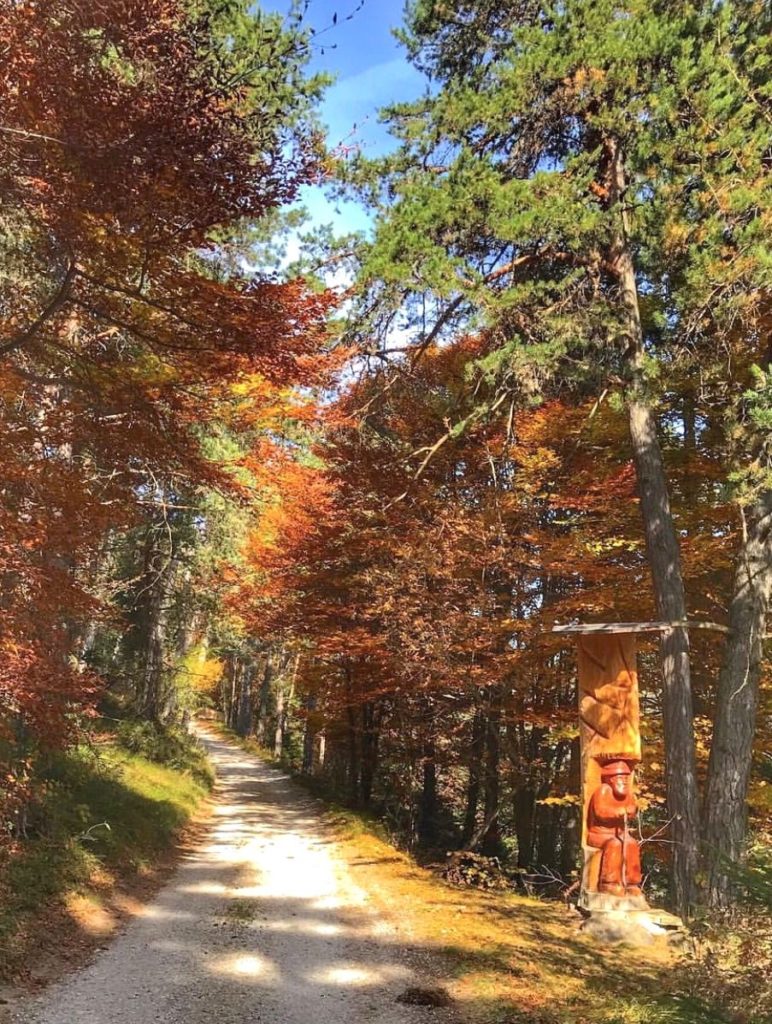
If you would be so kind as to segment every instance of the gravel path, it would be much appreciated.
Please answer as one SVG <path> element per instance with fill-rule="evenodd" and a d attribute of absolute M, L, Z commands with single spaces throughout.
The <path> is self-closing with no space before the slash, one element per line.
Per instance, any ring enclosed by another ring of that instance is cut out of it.
<path fill-rule="evenodd" d="M 395 1003 L 397 995 L 416 980 L 401 954 L 398 936 L 391 925 L 369 905 L 366 894 L 348 879 L 345 865 L 336 854 L 334 840 L 312 801 L 283 774 L 227 742 L 202 733 L 218 775 L 213 822 L 203 843 L 181 863 L 176 874 L 159 895 L 90 966 L 55 985 L 15 1017 L 20 1024 L 299 1024 L 387 1024 L 447 1020 L 445 1013 Z"/>

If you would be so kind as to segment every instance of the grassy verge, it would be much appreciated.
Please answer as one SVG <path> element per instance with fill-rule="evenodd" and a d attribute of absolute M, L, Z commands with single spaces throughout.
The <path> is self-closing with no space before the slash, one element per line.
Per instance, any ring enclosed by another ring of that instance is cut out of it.
<path fill-rule="evenodd" d="M 367 820 L 352 811 L 336 809 L 328 813 L 355 879 L 388 912 L 396 907 L 401 921 L 405 912 L 412 945 L 419 962 L 423 951 L 432 950 L 450 991 L 474 1024 L 726 1024 L 727 1018 L 679 988 L 678 954 L 660 947 L 638 950 L 617 947 L 606 950 L 579 932 L 575 912 L 554 901 L 541 900 L 510 893 L 488 892 L 452 887 L 372 832 Z"/>
<path fill-rule="evenodd" d="M 578 931 L 578 917 L 560 903 L 512 894 L 490 893 L 452 887 L 389 843 L 384 828 L 370 818 L 325 801 L 326 817 L 336 836 L 338 849 L 356 883 L 398 924 L 407 957 L 448 989 L 462 1011 L 463 1018 L 475 1024 L 725 1024 L 730 1018 L 699 1000 L 675 952 L 660 948 L 633 950 L 617 947 L 607 951 Z M 246 740 L 219 726 L 214 726 L 222 735 L 272 764 L 288 769 L 252 740 Z M 760 1018 L 745 1018 L 744 1024 L 762 1024 Z"/>
<path fill-rule="evenodd" d="M 158 763 L 121 745 L 115 738 L 106 737 L 97 747 L 81 747 L 56 756 L 46 768 L 44 795 L 31 812 L 27 828 L 29 837 L 0 863 L 0 979 L 25 974 L 29 952 L 50 947 L 53 956 L 56 944 L 77 947 L 79 934 L 102 939 L 113 930 L 122 912 L 115 894 L 138 881 L 151 885 L 153 876 L 163 867 L 177 838 L 210 788 L 212 778 L 202 754 L 193 751 L 188 771 Z"/>

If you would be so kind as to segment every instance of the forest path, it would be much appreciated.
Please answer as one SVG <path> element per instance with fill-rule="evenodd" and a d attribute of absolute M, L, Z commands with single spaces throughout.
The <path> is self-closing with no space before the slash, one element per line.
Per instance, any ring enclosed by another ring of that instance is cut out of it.
<path fill-rule="evenodd" d="M 429 1019 L 433 1011 L 395 1002 L 397 995 L 417 979 L 405 960 L 399 929 L 374 908 L 366 893 L 351 881 L 344 859 L 338 854 L 332 828 L 321 818 L 317 804 L 282 773 L 205 729 L 199 730 L 217 772 L 214 814 L 205 838 L 182 862 L 165 888 L 93 962 L 29 1003 L 16 1019 L 21 1024 L 251 1024 L 354 1024 L 398 1024 Z M 441 1019 L 446 1022 L 450 1011 L 442 1010 Z"/>

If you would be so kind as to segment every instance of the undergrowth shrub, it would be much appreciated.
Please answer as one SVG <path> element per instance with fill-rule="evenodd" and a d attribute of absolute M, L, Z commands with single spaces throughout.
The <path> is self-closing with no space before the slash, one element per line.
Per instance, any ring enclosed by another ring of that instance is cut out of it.
<path fill-rule="evenodd" d="M 214 775 L 203 748 L 193 736 L 181 727 L 164 725 L 149 721 L 126 720 L 120 723 L 117 732 L 117 740 L 122 747 L 149 760 L 189 774 L 201 784 L 209 788 L 213 785 Z"/>
<path fill-rule="evenodd" d="M 759 908 L 734 909 L 700 924 L 694 952 L 687 957 L 684 973 L 688 992 L 721 1009 L 734 1024 L 772 1024 L 772 911 Z"/>
<path fill-rule="evenodd" d="M 747 860 L 742 866 L 726 863 L 733 884 L 737 902 L 732 908 L 720 914 L 710 914 L 691 926 L 695 942 L 693 952 L 687 957 L 685 974 L 689 991 L 722 1009 L 734 1024 L 772 1024 L 772 847 L 767 836 L 759 839 L 751 846 Z"/>

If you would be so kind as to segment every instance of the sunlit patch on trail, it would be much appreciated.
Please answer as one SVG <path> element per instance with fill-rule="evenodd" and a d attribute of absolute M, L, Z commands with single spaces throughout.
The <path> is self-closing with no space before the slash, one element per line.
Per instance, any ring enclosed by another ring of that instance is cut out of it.
<path fill-rule="evenodd" d="M 345 965 L 341 964 L 332 966 L 310 973 L 306 978 L 315 984 L 352 987 L 380 986 L 384 983 L 411 976 L 407 969 L 394 964 L 388 965 L 384 964 L 377 967 Z"/>
<path fill-rule="evenodd" d="M 256 953 L 248 953 L 238 952 L 214 961 L 209 966 L 215 973 L 246 978 L 258 979 L 262 982 L 276 983 L 280 977 L 276 966 L 270 961 Z"/>

